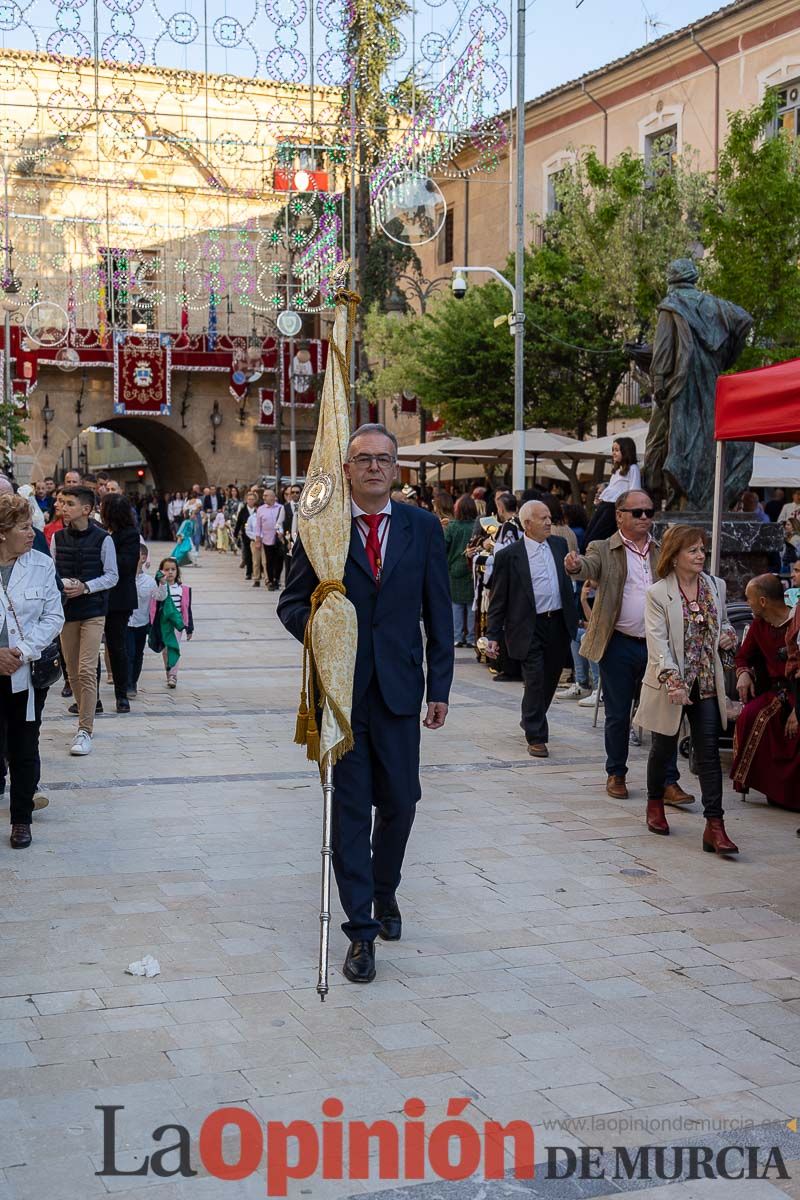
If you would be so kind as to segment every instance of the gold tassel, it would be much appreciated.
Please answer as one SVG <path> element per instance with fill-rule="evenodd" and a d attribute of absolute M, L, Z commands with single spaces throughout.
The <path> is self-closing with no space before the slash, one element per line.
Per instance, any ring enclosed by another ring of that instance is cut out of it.
<path fill-rule="evenodd" d="M 320 750 L 320 738 L 315 713 L 311 710 L 308 715 L 306 738 L 307 758 L 312 761 L 319 762 Z"/>
<path fill-rule="evenodd" d="M 309 715 L 305 690 L 301 694 L 300 704 L 297 715 L 294 742 L 300 745 L 305 745 L 307 740 L 307 735 Z"/>

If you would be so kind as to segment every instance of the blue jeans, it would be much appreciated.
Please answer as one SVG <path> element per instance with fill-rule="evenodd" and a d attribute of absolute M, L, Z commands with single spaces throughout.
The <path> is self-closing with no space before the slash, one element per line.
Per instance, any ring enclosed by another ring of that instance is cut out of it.
<path fill-rule="evenodd" d="M 591 688 L 596 691 L 599 685 L 600 671 L 599 666 L 583 656 L 580 649 L 583 638 L 586 632 L 585 628 L 579 627 L 575 639 L 571 644 L 576 683 L 583 688 Z"/>
<path fill-rule="evenodd" d="M 632 710 L 647 664 L 647 650 L 645 641 L 614 632 L 599 665 L 605 709 L 605 727 L 606 771 L 608 775 L 626 776 Z M 664 782 L 667 787 L 678 782 L 679 776 L 677 765 L 677 741 L 664 764 Z"/>
<path fill-rule="evenodd" d="M 456 603 L 452 602 L 454 633 L 454 642 L 466 641 L 472 645 L 475 640 L 475 614 L 471 604 Z M 463 632 L 466 628 L 466 638 Z"/>

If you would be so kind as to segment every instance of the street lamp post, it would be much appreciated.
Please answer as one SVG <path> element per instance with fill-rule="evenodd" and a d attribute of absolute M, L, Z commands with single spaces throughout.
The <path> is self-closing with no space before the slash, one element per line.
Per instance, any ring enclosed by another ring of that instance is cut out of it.
<path fill-rule="evenodd" d="M 483 266 L 459 266 L 452 269 L 455 294 L 463 296 L 467 283 L 462 279 L 463 287 L 456 292 L 456 285 L 460 277 L 467 273 L 490 274 L 508 290 L 512 298 L 512 312 L 509 318 L 509 326 L 515 341 L 514 384 L 514 415 L 512 477 L 512 486 L 514 491 L 524 491 L 525 485 L 524 378 L 524 313 L 518 306 L 518 297 L 520 306 L 522 302 L 524 279 L 521 284 L 518 277 L 515 287 L 495 268 Z"/>

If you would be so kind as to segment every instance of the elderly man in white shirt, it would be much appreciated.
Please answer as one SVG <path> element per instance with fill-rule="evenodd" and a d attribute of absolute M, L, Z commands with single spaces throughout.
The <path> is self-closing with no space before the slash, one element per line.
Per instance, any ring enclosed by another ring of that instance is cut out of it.
<path fill-rule="evenodd" d="M 525 733 L 529 756 L 540 758 L 549 757 L 547 711 L 553 698 L 562 670 L 571 660 L 570 644 L 577 630 L 577 607 L 573 588 L 563 567 L 568 547 L 564 538 L 551 535 L 552 520 L 548 508 L 539 501 L 528 501 L 519 511 L 525 537 L 495 555 L 487 633 L 488 640 L 487 657 L 498 656 L 500 639 L 504 633 L 509 655 L 521 662 L 525 687 L 522 704 L 521 725 Z"/>

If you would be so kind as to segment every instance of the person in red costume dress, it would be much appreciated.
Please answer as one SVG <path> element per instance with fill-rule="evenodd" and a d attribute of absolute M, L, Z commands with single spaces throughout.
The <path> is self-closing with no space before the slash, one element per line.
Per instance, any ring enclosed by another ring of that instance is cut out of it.
<path fill-rule="evenodd" d="M 735 790 L 743 792 L 751 788 L 763 793 L 771 804 L 796 811 L 800 810 L 800 739 L 791 685 L 787 680 L 787 636 L 792 623 L 792 610 L 786 605 L 781 581 L 775 575 L 767 574 L 755 578 L 748 584 L 745 595 L 754 615 L 754 619 L 736 656 L 737 688 L 744 707 L 737 721 L 731 775 Z"/>

